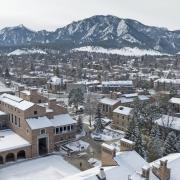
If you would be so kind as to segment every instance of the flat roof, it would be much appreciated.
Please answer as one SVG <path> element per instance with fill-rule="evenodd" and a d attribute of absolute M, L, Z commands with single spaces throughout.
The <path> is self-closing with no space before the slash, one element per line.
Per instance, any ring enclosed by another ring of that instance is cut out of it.
<path fill-rule="evenodd" d="M 1 130 L 0 133 L 0 152 L 2 152 L 14 149 L 30 146 L 31 144 L 20 136 L 11 130 L 9 129 L 7 130 Z"/>

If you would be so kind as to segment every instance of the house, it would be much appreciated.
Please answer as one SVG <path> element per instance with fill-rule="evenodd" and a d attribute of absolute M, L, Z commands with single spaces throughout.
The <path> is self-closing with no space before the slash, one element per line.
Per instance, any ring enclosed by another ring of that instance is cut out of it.
<path fill-rule="evenodd" d="M 34 103 L 23 99 L 19 97 L 7 94 L 2 94 L 0 97 L 0 111 L 7 115 L 3 122 L 8 129 L 1 130 L 0 150 L 0 157 L 3 163 L 11 161 L 15 161 L 18 157 L 19 152 L 20 154 L 20 158 L 31 158 L 51 153 L 54 151 L 54 148 L 58 147 L 62 142 L 74 139 L 76 134 L 76 123 L 67 113 L 66 109 L 60 105 L 56 101 L 56 99 L 49 99 L 47 103 Z M 20 142 L 18 145 L 15 143 Z M 11 144 L 11 146 L 8 145 Z"/>
<path fill-rule="evenodd" d="M 180 164 L 180 153 L 174 153 L 163 157 L 150 163 L 151 169 L 152 167 L 152 172 L 154 172 L 158 178 L 163 180 L 164 178 L 168 180 L 179 180 L 180 174 L 179 170 Z"/>
<path fill-rule="evenodd" d="M 174 131 L 178 137 L 179 134 L 180 136 L 180 117 L 176 117 L 167 115 L 162 115 L 161 117 L 154 121 L 158 124 L 158 125 L 160 128 L 161 129 L 168 129 L 170 131 Z"/>
<path fill-rule="evenodd" d="M 37 88 L 30 88 L 29 90 L 25 90 L 24 87 L 25 86 L 19 86 L 18 89 L 19 90 L 15 92 L 15 95 L 27 101 L 29 101 L 35 103 L 42 103 L 47 101 L 48 99 L 48 98 L 39 93 Z"/>
<path fill-rule="evenodd" d="M 175 180 L 179 180 L 179 175 L 180 153 L 172 154 L 169 155 L 157 160 L 157 161 L 150 163 L 146 162 L 134 149 L 134 142 L 130 141 L 126 139 L 122 138 L 120 141 L 120 146 L 121 152 L 116 152 L 114 147 L 104 143 L 102 144 L 101 153 L 102 154 L 101 159 L 102 164 L 101 167 L 97 167 L 78 173 L 74 175 L 63 178 L 63 180 L 72 180 L 70 179 L 77 180 L 120 180 L 118 179 L 127 180 L 171 180 L 169 179 Z"/>
<path fill-rule="evenodd" d="M 167 91 L 173 89 L 171 88 L 178 89 L 180 88 L 180 79 L 168 79 L 160 78 L 162 79 L 158 79 L 154 81 L 154 87 L 156 90 Z"/>
<path fill-rule="evenodd" d="M 119 106 L 121 102 L 120 101 L 120 100 L 117 95 L 117 93 L 115 93 L 111 92 L 110 97 L 105 97 L 101 99 L 100 99 L 99 103 L 101 107 L 102 114 L 108 117 L 108 118 L 112 118 L 113 113 L 112 113 L 115 108 Z"/>
<path fill-rule="evenodd" d="M 133 109 L 129 107 L 122 106 L 118 106 L 117 108 L 113 110 L 112 125 L 113 128 L 123 130 L 121 131 L 126 131 L 130 120 L 131 120 L 132 116 L 132 113 Z"/>
<path fill-rule="evenodd" d="M 179 114 L 180 112 L 180 98 L 178 98 L 172 97 L 169 101 L 169 102 L 171 105 L 174 111 L 174 112 Z"/>
<path fill-rule="evenodd" d="M 51 77 L 49 81 L 47 82 L 47 86 L 48 92 L 52 93 L 56 93 L 61 91 L 59 90 L 65 89 L 65 85 L 64 80 L 63 78 L 60 78 L 56 76 L 52 76 L 54 77 Z"/>
<path fill-rule="evenodd" d="M 102 81 L 101 86 L 101 90 L 103 93 L 107 93 L 111 91 L 119 91 L 123 93 L 130 93 L 134 92 L 134 88 L 133 83 L 130 79 L 129 81 Z"/>

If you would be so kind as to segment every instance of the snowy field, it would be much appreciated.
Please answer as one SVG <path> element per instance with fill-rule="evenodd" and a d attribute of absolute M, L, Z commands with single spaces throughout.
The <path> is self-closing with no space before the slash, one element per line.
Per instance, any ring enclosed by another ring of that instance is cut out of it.
<path fill-rule="evenodd" d="M 53 156 L 49 156 L 33 160 L 31 160 L 16 164 L 0 169 L 0 180 L 58 180 L 63 179 L 63 178 L 77 173 L 81 171 L 79 170 L 67 162 L 60 156 L 52 155 Z"/>
<path fill-rule="evenodd" d="M 70 149 L 74 152 L 77 152 L 87 150 L 88 146 L 89 148 L 89 143 L 85 142 L 81 140 L 77 140 L 79 141 L 72 142 L 65 145 L 65 147 L 69 148 Z"/>
<path fill-rule="evenodd" d="M 145 49 L 140 49 L 136 47 L 132 48 L 128 47 L 126 47 L 119 49 L 107 49 L 100 47 L 84 46 L 86 47 L 82 47 L 73 49 L 73 51 L 79 51 L 94 52 L 99 53 L 112 54 L 116 54 L 126 56 L 135 56 L 152 55 L 157 55 L 161 56 L 162 55 L 166 55 L 164 54 L 163 54 L 157 51 L 150 49 L 149 50 Z"/>
<path fill-rule="evenodd" d="M 39 49 L 17 49 L 8 54 L 8 56 L 14 55 L 18 55 L 17 56 L 19 55 L 28 54 L 37 54 L 35 53 L 42 54 L 48 54 L 44 51 Z"/>

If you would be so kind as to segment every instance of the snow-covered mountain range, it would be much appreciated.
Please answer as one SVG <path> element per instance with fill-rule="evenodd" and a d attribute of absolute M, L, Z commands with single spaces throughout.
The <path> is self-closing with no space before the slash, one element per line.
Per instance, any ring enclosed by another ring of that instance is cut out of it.
<path fill-rule="evenodd" d="M 29 29 L 22 25 L 14 27 L 6 28 L 0 30 L 0 46 L 19 46 L 23 45 L 44 44 L 51 44 L 64 45 L 68 46 L 72 48 L 77 48 L 85 46 L 99 46 L 105 48 L 115 49 L 132 48 L 136 48 L 144 50 L 149 50 L 155 52 L 159 52 L 169 54 L 175 54 L 180 52 L 180 31 L 170 31 L 165 28 L 161 28 L 157 27 L 147 26 L 135 20 L 127 19 L 121 19 L 117 17 L 108 15 L 109 16 L 104 16 L 98 15 L 76 22 L 74 22 L 64 27 L 58 29 L 53 32 L 44 31 L 33 31 Z"/>

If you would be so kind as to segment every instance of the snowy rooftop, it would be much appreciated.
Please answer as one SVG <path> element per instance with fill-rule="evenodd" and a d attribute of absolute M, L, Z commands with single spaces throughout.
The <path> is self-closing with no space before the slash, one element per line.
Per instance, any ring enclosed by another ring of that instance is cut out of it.
<path fill-rule="evenodd" d="M 70 164 L 66 161 L 60 156 L 52 155 L 53 156 L 49 156 L 31 160 L 19 163 L 12 166 L 6 167 L 2 169 L 0 169 L 0 179 L 5 180 L 60 180 L 65 178 L 66 177 L 80 172 L 79 170 Z"/>
<path fill-rule="evenodd" d="M 122 106 L 120 106 L 116 108 L 113 112 L 125 115 L 130 115 L 133 109 L 128 107 Z"/>
<path fill-rule="evenodd" d="M 111 106 L 116 104 L 121 101 L 119 100 L 121 99 L 113 99 L 106 97 L 102 99 L 101 98 L 100 103 L 110 105 Z"/>
<path fill-rule="evenodd" d="M 124 180 L 128 179 L 128 175 L 132 175 L 137 172 L 141 172 L 141 169 L 144 165 L 149 166 L 147 162 L 139 155 L 134 151 L 125 151 L 123 152 L 117 153 L 116 157 L 114 159 L 118 164 L 118 166 L 103 167 L 106 175 L 106 179 L 109 180 L 117 180 L 121 179 Z M 97 167 L 90 169 L 68 177 L 63 180 L 98 180 L 97 176 L 95 175 L 99 174 L 100 170 L 100 167 Z"/>
<path fill-rule="evenodd" d="M 138 95 L 138 93 L 132 93 L 130 94 L 122 94 L 122 97 L 131 98 L 137 97 Z"/>
<path fill-rule="evenodd" d="M 83 81 L 79 81 L 75 84 L 79 84 L 90 85 L 96 85 L 100 83 L 98 80 L 90 81 L 85 81 L 87 80 Z"/>
<path fill-rule="evenodd" d="M 35 118 L 31 118 L 27 119 L 26 120 L 29 126 L 32 130 L 44 128 L 51 127 L 53 126 L 52 122 L 45 116 L 42 117 Z"/>
<path fill-rule="evenodd" d="M 15 133 L 11 130 L 1 130 L 0 133 L 0 152 L 1 152 L 5 151 L 19 148 L 23 147 L 30 146 L 30 143 L 28 142 L 24 139 Z"/>
<path fill-rule="evenodd" d="M 77 123 L 76 122 L 76 121 L 72 119 L 72 117 L 68 114 L 59 114 L 61 115 L 57 115 L 52 118 L 54 119 L 51 119 L 51 121 L 54 127 L 68 125 Z"/>
<path fill-rule="evenodd" d="M 180 98 L 174 98 L 174 97 L 170 99 L 169 102 L 175 104 L 180 104 Z"/>
<path fill-rule="evenodd" d="M 1 101 L 17 108 L 21 110 L 26 110 L 33 106 L 34 104 L 34 103 L 24 100 L 16 96 L 8 94 L 4 93 L 6 94 L 2 94 L 0 97 L 0 101 Z"/>
<path fill-rule="evenodd" d="M 155 121 L 155 122 L 159 124 L 158 125 L 166 127 L 171 127 L 169 128 L 174 129 L 180 131 L 180 118 L 179 117 L 175 117 L 166 115 L 161 115 L 163 116 Z"/>
<path fill-rule="evenodd" d="M 107 87 L 112 86 L 113 87 L 126 86 L 132 86 L 133 84 L 133 82 L 131 81 L 102 81 L 102 86 Z"/>
<path fill-rule="evenodd" d="M 180 168 L 179 170 L 180 164 L 180 153 L 172 153 L 174 154 L 170 154 L 155 161 L 149 164 L 152 166 L 156 166 L 156 167 L 160 165 L 160 160 L 168 160 L 167 165 L 167 167 L 171 169 L 171 175 L 170 179 L 173 180 L 179 180 L 180 174 Z"/>
<path fill-rule="evenodd" d="M 158 79 L 154 81 L 155 83 L 159 82 L 160 83 L 169 83 L 176 84 L 180 84 L 180 79 L 168 79 L 160 78 L 162 79 Z"/>
<path fill-rule="evenodd" d="M 52 78 L 47 82 L 52 84 L 55 85 L 59 85 L 63 83 L 63 79 L 60 78 L 56 76 L 52 76 L 54 77 L 50 77 Z"/>

